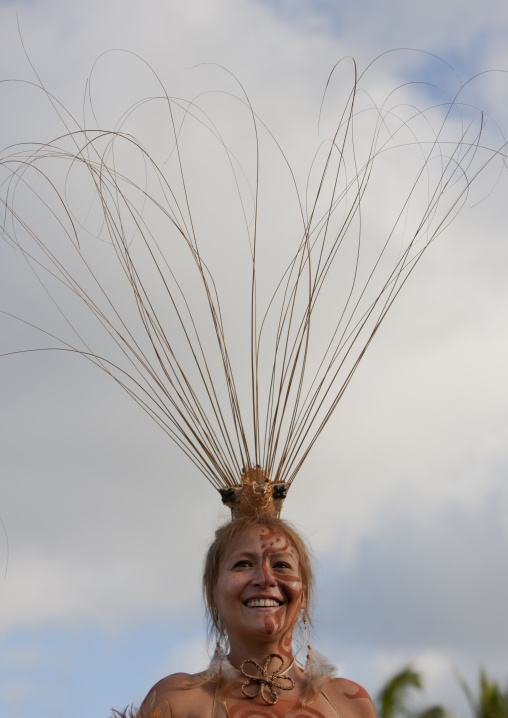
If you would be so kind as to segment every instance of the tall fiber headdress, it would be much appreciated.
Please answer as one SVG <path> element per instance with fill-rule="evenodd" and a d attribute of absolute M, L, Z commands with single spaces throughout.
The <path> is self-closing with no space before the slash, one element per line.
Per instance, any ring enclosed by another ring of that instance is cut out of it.
<path fill-rule="evenodd" d="M 457 82 L 453 93 L 409 82 L 379 96 L 377 62 L 360 75 L 350 59 L 335 67 L 328 81 L 321 116 L 321 136 L 306 176 L 293 171 L 282 149 L 256 113 L 242 87 L 227 74 L 236 89 L 199 95 L 191 102 L 172 97 L 149 67 L 147 96 L 126 107 L 115 125 L 103 124 L 92 98 L 96 68 L 90 76 L 83 118 L 77 119 L 37 80 L 32 90 L 53 107 L 60 128 L 49 141 L 8 147 L 0 155 L 3 239 L 20 252 L 55 307 L 55 327 L 38 326 L 48 340 L 41 348 L 77 353 L 110 375 L 177 444 L 234 512 L 279 512 L 284 497 L 341 398 L 376 332 L 423 253 L 463 207 L 472 186 L 506 162 L 506 140 L 476 107 L 466 103 L 467 86 Z M 138 135 L 140 119 L 151 111 L 152 122 L 143 138 Z M 327 105 L 340 96 L 340 111 L 329 110 Z"/>

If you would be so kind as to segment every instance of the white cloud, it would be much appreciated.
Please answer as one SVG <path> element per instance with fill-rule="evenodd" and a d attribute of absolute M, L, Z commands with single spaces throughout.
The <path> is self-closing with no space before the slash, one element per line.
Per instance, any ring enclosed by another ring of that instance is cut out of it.
<path fill-rule="evenodd" d="M 436 243 L 405 289 L 367 355 L 334 418 L 291 489 L 285 515 L 304 528 L 319 555 L 323 586 L 318 623 L 330 626 L 328 647 L 356 677 L 377 683 L 409 657 L 419 658 L 433 691 L 445 693 L 437 677 L 450 661 L 474 675 L 474 655 L 484 656 L 487 666 L 501 666 L 499 645 L 507 587 L 500 565 L 506 565 L 508 530 L 506 507 L 506 284 L 507 254 L 501 183 L 490 198 Z M 213 490 L 157 428 L 104 376 L 73 358 L 41 356 L 2 360 L 2 451 L 1 513 L 10 537 L 8 578 L 0 585 L 3 632 L 50 623 L 125 626 L 134 619 L 182 612 L 200 622 L 199 574 L 202 552 L 222 513 Z M 364 62 L 393 44 L 426 47 L 456 58 L 465 73 L 505 59 L 506 4 L 494 1 L 471 14 L 464 5 L 448 2 L 447 13 L 437 13 L 433 2 L 418 6 L 366 3 L 362 13 L 342 15 L 334 25 L 328 13 L 289 15 L 273 4 L 250 2 L 92 2 L 85 4 L 35 2 L 21 7 L 21 28 L 28 51 L 49 88 L 78 114 L 90 65 L 99 53 L 116 46 L 141 53 L 160 73 L 173 95 L 188 97 L 208 87 L 237 88 L 218 68 L 185 69 L 199 62 L 221 62 L 242 80 L 257 110 L 286 148 L 302 181 L 316 145 L 300 138 L 316 137 L 318 110 L 328 71 L 335 61 L 350 51 Z M 105 123 L 139 91 L 157 91 L 149 72 L 124 55 L 109 54 L 100 61 L 93 77 L 97 109 Z M 11 4 L 0 5 L 1 67 L 3 77 L 31 77 L 16 36 Z M 15 268 L 3 281 L 2 308 L 12 301 L 20 312 L 46 321 L 47 305 L 33 298 L 32 279 Z M 1 138 L 29 137 L 34 120 L 30 93 L 2 87 L 16 123 L 2 113 Z M 290 194 L 280 183 L 263 198 L 279 200 L 265 217 L 272 230 L 271 243 L 281 241 Z M 200 636 L 169 653 L 161 672 L 201 666 Z M 492 75 L 479 94 L 502 116 L 506 85 Z M 418 62 L 406 54 L 402 67 L 387 57 L 391 73 L 377 75 L 379 94 Z M 10 346 L 34 346 L 40 339 L 9 322 Z M 51 108 L 38 103 L 38 136 L 55 127 Z M 396 166 L 385 178 L 387 190 L 402 183 Z M 241 146 L 242 128 L 230 124 L 230 137 Z M 239 301 L 226 303 L 234 325 Z M 189 167 L 195 169 L 202 157 L 194 157 L 187 146 Z M 269 169 L 278 179 L 285 177 L 275 161 Z M 429 61 L 426 70 L 440 80 L 443 76 Z M 379 203 L 372 205 L 375 218 L 381 217 Z M 333 93 L 327 118 L 333 120 Z M 226 266 L 222 279 L 236 273 Z"/>

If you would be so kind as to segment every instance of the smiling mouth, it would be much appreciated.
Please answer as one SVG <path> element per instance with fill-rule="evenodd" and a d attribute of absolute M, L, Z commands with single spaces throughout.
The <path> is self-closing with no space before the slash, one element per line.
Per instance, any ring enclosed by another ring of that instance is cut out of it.
<path fill-rule="evenodd" d="M 282 605 L 282 601 L 279 601 L 275 599 L 269 598 L 271 599 L 259 599 L 255 598 L 249 600 L 244 603 L 245 606 L 250 607 L 278 607 Z"/>

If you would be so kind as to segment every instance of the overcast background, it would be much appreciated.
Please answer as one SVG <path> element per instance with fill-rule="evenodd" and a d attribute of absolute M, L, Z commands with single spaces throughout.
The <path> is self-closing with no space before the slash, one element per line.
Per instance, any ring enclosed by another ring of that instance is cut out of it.
<path fill-rule="evenodd" d="M 504 684 L 508 679 L 508 381 L 508 251 L 505 183 L 498 186 L 488 200 L 464 215 L 424 258 L 362 363 L 335 416 L 292 488 L 284 512 L 311 540 L 317 563 L 316 647 L 336 662 L 342 675 L 362 683 L 374 696 L 386 678 L 410 662 L 425 675 L 426 687 L 421 703 L 443 702 L 461 716 L 469 713 L 454 672 L 475 684 L 481 666 Z M 1 479 L 0 513 L 9 541 L 0 525 L 0 716 L 7 718 L 38 716 L 108 716 L 110 708 L 139 703 L 155 680 L 176 670 L 197 671 L 207 663 L 200 593 L 202 553 L 224 513 L 212 489 L 158 428 L 107 377 L 74 357 L 38 354 L 0 360 Z M 329 70 L 342 56 L 353 55 L 362 67 L 380 52 L 397 47 L 415 47 L 440 55 L 464 78 L 488 68 L 508 69 L 508 6 L 504 0 L 403 2 L 323 2 L 109 0 L 0 2 L 0 77 L 33 80 L 17 31 L 16 12 L 30 58 L 50 91 L 78 112 L 91 64 L 105 49 L 124 48 L 140 54 L 157 70 L 172 94 L 190 97 L 196 89 L 190 66 L 215 61 L 234 72 L 246 88 L 254 107 L 283 143 L 296 166 L 311 128 L 315 147 L 319 106 Z M 4 246 L 1 257 L 0 309 L 23 308 L 26 315 L 42 320 L 31 278 Z M 24 92 L 4 87 L 1 95 L 0 144 L 32 138 L 36 119 L 43 131 L 47 118 L 35 116 Z M 489 79 L 483 87 L 484 99 L 507 128 L 508 84 Z M 4 319 L 0 328 L 6 348 L 38 339 Z M 439 82 L 435 67 L 423 61 L 419 73 Z M 405 69 L 394 63 L 398 83 Z M 305 494 L 313 479 L 313 499 Z"/>

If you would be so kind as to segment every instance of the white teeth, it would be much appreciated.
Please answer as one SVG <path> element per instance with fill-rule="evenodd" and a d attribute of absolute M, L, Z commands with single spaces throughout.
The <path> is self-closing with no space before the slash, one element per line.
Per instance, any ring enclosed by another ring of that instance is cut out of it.
<path fill-rule="evenodd" d="M 281 604 L 277 600 L 273 599 L 251 599 L 245 603 L 249 607 L 277 607 Z"/>

